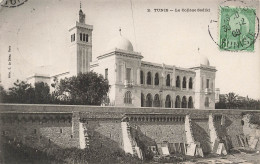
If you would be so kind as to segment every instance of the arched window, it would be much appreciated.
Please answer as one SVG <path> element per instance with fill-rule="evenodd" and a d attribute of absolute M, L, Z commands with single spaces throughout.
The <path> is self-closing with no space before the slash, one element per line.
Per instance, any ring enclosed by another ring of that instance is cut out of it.
<path fill-rule="evenodd" d="M 186 77 L 185 76 L 183 77 L 182 88 L 186 88 Z"/>
<path fill-rule="evenodd" d="M 125 93 L 124 102 L 126 104 L 132 104 L 132 95 L 130 91 L 128 91 Z"/>
<path fill-rule="evenodd" d="M 141 93 L 141 107 L 144 107 L 144 104 L 145 98 L 143 93 Z"/>
<path fill-rule="evenodd" d="M 205 107 L 209 107 L 209 98 L 207 96 L 205 99 Z"/>
<path fill-rule="evenodd" d="M 190 77 L 189 82 L 189 89 L 192 89 L 193 86 L 192 77 Z"/>
<path fill-rule="evenodd" d="M 169 95 L 166 96 L 165 107 L 167 108 L 171 108 L 171 96 Z"/>
<path fill-rule="evenodd" d="M 186 96 L 183 96 L 182 101 L 182 108 L 187 108 L 187 101 Z"/>
<path fill-rule="evenodd" d="M 177 76 L 176 81 L 176 87 L 180 88 L 180 78 L 181 77 Z"/>
<path fill-rule="evenodd" d="M 86 42 L 88 42 L 88 34 L 86 34 Z"/>
<path fill-rule="evenodd" d="M 147 94 L 146 99 L 146 107 L 152 107 L 152 96 L 149 92 L 149 94 Z"/>
<path fill-rule="evenodd" d="M 155 85 L 159 85 L 159 74 L 157 72 L 155 75 L 154 83 Z"/>
<path fill-rule="evenodd" d="M 170 74 L 168 74 L 166 80 L 166 86 L 170 86 Z"/>
<path fill-rule="evenodd" d="M 193 100 L 191 96 L 189 98 L 188 104 L 188 108 L 193 108 Z"/>
<path fill-rule="evenodd" d="M 82 33 L 80 33 L 80 41 L 82 41 Z"/>
<path fill-rule="evenodd" d="M 144 84 L 144 75 L 143 71 L 140 71 L 140 84 Z"/>
<path fill-rule="evenodd" d="M 154 106 L 155 107 L 160 107 L 160 99 L 158 94 L 157 93 L 154 97 L 154 104 L 153 102 Z"/>
<path fill-rule="evenodd" d="M 176 96 L 175 104 L 175 108 L 180 108 L 180 96 Z"/>
<path fill-rule="evenodd" d="M 151 72 L 148 72 L 147 75 L 147 85 L 151 85 L 152 80 L 151 77 Z"/>
<path fill-rule="evenodd" d="M 85 41 L 85 34 L 83 34 L 83 41 Z"/>

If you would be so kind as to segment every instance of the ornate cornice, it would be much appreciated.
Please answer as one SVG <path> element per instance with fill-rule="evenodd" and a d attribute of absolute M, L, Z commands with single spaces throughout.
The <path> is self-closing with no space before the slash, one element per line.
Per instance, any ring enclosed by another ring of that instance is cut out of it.
<path fill-rule="evenodd" d="M 131 58 L 142 59 L 143 57 L 140 53 L 136 52 L 128 51 L 115 48 L 115 49 L 112 50 L 107 52 L 108 53 L 104 53 L 104 54 L 97 57 L 99 59 L 100 59 L 111 56 L 115 55 L 118 56 L 122 56 Z"/>
<path fill-rule="evenodd" d="M 124 121 L 137 122 L 184 122 L 185 120 L 185 115 L 180 115 L 164 114 L 125 114 L 124 119 Z"/>

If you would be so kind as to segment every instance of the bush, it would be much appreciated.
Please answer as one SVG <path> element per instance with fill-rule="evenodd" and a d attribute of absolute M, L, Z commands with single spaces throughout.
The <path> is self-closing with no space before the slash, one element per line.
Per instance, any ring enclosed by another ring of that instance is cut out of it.
<path fill-rule="evenodd" d="M 142 161 L 138 159 L 131 156 L 127 155 L 122 151 L 115 151 L 113 152 L 105 150 L 99 149 L 85 149 L 85 150 L 74 148 L 67 148 L 63 149 L 58 147 L 46 147 L 41 150 L 30 147 L 19 142 L 13 140 L 7 137 L 2 136 L 0 142 L 1 140 L 0 147 L 0 163 L 27 163 L 52 164 L 69 163 L 67 164 L 76 163 L 80 164 L 91 163 L 142 163 Z"/>

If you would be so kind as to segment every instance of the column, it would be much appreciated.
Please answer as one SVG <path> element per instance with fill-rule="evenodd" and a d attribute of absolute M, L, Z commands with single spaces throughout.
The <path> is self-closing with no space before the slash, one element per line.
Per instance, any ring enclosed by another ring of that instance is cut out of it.
<path fill-rule="evenodd" d="M 140 85 L 140 68 L 137 68 L 137 71 L 136 76 L 137 74 L 136 79 L 136 84 L 139 85 Z"/>
<path fill-rule="evenodd" d="M 179 76 L 180 78 L 180 89 L 182 90 L 183 89 L 182 86 L 183 77 Z"/>

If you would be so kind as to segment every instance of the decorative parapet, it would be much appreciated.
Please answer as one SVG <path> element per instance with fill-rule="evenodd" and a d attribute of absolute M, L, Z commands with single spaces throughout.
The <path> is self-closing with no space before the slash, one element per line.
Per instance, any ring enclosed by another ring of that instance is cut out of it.
<path fill-rule="evenodd" d="M 6 124 L 13 123 L 34 123 L 38 124 L 49 123 L 71 123 L 72 119 L 72 113 L 1 113 L 0 118 L 0 123 L 3 124 L 8 123 Z"/>
<path fill-rule="evenodd" d="M 212 92 L 213 94 L 213 92 L 211 88 L 205 88 L 205 91 L 204 89 L 205 94 L 210 95 Z"/>
<path fill-rule="evenodd" d="M 126 114 L 125 116 L 127 120 L 129 120 L 131 122 L 183 122 L 185 121 L 185 117 L 184 115 L 180 115 L 164 114 Z"/>
<path fill-rule="evenodd" d="M 124 84 L 125 88 L 132 88 L 134 86 L 134 82 L 132 81 L 125 80 Z"/>

